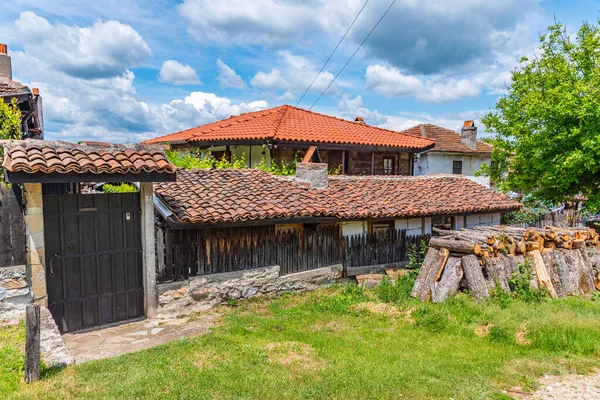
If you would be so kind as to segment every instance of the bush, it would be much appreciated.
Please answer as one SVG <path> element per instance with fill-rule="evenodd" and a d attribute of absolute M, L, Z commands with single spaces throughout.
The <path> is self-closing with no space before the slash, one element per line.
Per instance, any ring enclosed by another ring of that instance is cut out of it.
<path fill-rule="evenodd" d="M 420 269 L 426 254 L 428 250 L 428 246 L 424 239 L 420 241 L 419 245 L 413 244 L 410 248 L 408 252 L 408 260 L 407 269 Z"/>
<path fill-rule="evenodd" d="M 121 184 L 106 184 L 102 185 L 102 189 L 104 193 L 135 193 L 138 191 L 136 187 L 131 184 L 123 183 Z"/>

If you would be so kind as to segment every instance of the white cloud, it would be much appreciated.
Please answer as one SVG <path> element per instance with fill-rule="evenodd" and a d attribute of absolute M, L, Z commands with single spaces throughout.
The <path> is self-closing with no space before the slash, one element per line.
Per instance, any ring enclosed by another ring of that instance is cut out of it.
<path fill-rule="evenodd" d="M 130 26 L 113 20 L 105 21 L 96 21 L 92 26 L 86 27 L 70 26 L 59 23 L 54 24 L 30 11 L 21 12 L 19 19 L 15 20 L 16 38 L 28 54 L 45 60 L 55 68 L 71 76 L 89 79 L 114 77 L 123 74 L 129 68 L 140 65 L 143 61 L 153 56 L 151 50 L 140 34 Z"/>
<path fill-rule="evenodd" d="M 162 65 L 158 77 L 159 82 L 168 83 L 175 85 L 189 85 L 200 84 L 202 83 L 198 77 L 195 70 L 189 64 L 182 64 L 174 60 L 165 60 Z"/>
<path fill-rule="evenodd" d="M 477 67 L 482 70 L 496 62 L 499 53 L 513 55 L 525 42 L 529 45 L 537 39 L 537 30 L 534 23 L 543 13 L 539 0 L 461 0 L 427 1 L 404 0 L 396 2 L 365 44 L 364 51 L 367 56 L 376 58 L 416 75 L 438 74 L 451 70 Z M 283 47 L 291 44 L 301 48 L 319 49 L 323 44 L 332 45 L 347 28 L 365 2 L 356 0 L 256 0 L 251 1 L 239 0 L 222 1 L 204 0 L 185 0 L 178 7 L 179 14 L 187 21 L 189 33 L 201 43 L 218 43 L 222 45 L 266 45 L 272 47 Z M 361 42 L 387 8 L 388 2 L 372 2 L 366 7 L 345 41 L 352 48 Z"/>
<path fill-rule="evenodd" d="M 359 95 L 353 99 L 346 94 L 343 94 L 341 98 L 337 100 L 338 108 L 338 112 L 343 116 L 353 120 L 357 117 L 362 117 L 368 125 L 378 125 L 386 123 L 388 119 L 377 110 L 370 110 L 364 107 L 362 97 Z"/>
<path fill-rule="evenodd" d="M 318 71 L 314 64 L 307 58 L 302 56 L 293 54 L 288 51 L 280 51 L 279 54 L 282 60 L 282 66 L 279 68 L 274 68 L 269 72 L 258 71 L 249 83 L 254 87 L 263 90 L 271 90 L 289 92 L 293 95 L 295 93 L 304 92 L 316 76 Z M 333 81 L 334 75 L 328 71 L 323 71 L 318 77 L 310 89 L 311 92 L 319 93 L 326 89 L 329 84 Z M 337 92 L 337 81 L 328 89 L 327 93 L 330 94 Z"/>
<path fill-rule="evenodd" d="M 403 74 L 399 69 L 392 67 L 390 68 L 377 64 L 367 66 L 365 75 L 366 81 L 364 88 L 387 98 L 398 97 L 411 97 L 429 103 L 442 103 L 460 100 L 479 96 L 481 92 L 480 87 L 474 83 L 466 79 L 457 79 L 438 76 L 434 77 L 420 78 L 416 76 L 408 75 Z"/>
<path fill-rule="evenodd" d="M 197 91 L 191 93 L 183 99 L 176 99 L 167 104 L 164 104 L 157 108 L 154 113 L 157 123 L 160 127 L 159 131 L 166 132 L 173 132 L 201 125 L 242 113 L 264 109 L 268 107 L 267 102 L 263 100 L 255 101 L 248 103 L 233 104 L 231 100 L 227 98 L 218 96 L 216 94 Z"/>
<path fill-rule="evenodd" d="M 219 71 L 219 75 L 217 79 L 219 83 L 222 88 L 231 88 L 238 89 L 242 90 L 246 88 L 246 84 L 240 76 L 230 67 L 226 64 L 219 58 L 217 61 L 217 67 Z"/>
<path fill-rule="evenodd" d="M 329 25 L 336 24 L 339 18 L 346 19 L 347 14 L 353 12 L 354 7 L 340 7 L 340 2 L 329 2 L 322 0 L 297 1 L 267 0 L 231 0 L 225 1 L 203 0 L 185 0 L 178 7 L 179 14 L 187 21 L 189 33 L 201 43 L 210 42 L 222 44 L 257 44 L 280 45 L 303 39 L 307 33 L 324 32 Z"/>

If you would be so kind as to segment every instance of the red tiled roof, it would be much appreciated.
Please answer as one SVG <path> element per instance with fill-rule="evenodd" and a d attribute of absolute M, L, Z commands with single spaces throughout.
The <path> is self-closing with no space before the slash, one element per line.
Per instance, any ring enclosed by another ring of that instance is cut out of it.
<path fill-rule="evenodd" d="M 405 218 L 434 215 L 446 215 L 508 211 L 518 209 L 520 205 L 506 196 L 486 188 L 459 175 L 433 175 L 421 177 L 329 177 L 329 188 L 321 190 L 309 189 L 308 185 L 287 177 L 274 176 L 260 170 L 240 169 L 218 170 L 179 170 L 178 181 L 174 183 L 154 183 L 155 191 L 172 211 L 180 223 L 211 223 L 313 217 L 332 217 L 340 219 L 360 219 Z"/>
<path fill-rule="evenodd" d="M 403 131 L 403 133 L 414 136 L 423 137 L 423 129 L 425 130 L 428 138 L 435 139 L 435 146 L 432 152 L 453 152 L 476 153 L 492 153 L 493 146 L 482 141 L 477 140 L 477 150 L 469 147 L 462 143 L 461 142 L 461 135 L 457 132 L 453 130 L 430 124 L 421 124 Z"/>
<path fill-rule="evenodd" d="M 204 141 L 213 142 L 217 141 L 222 142 L 237 140 L 273 140 L 290 142 L 340 144 L 391 147 L 424 150 L 433 146 L 433 140 L 404 134 L 399 132 L 376 127 L 317 113 L 287 105 L 277 107 L 265 110 L 247 113 L 179 132 L 148 140 L 144 143 L 200 142 Z"/>
<path fill-rule="evenodd" d="M 0 96 L 18 95 L 20 94 L 27 93 L 31 92 L 29 88 L 19 82 L 10 79 L 6 77 L 0 77 Z"/>
<path fill-rule="evenodd" d="M 137 144 L 131 145 L 111 145 L 106 143 L 92 144 L 75 144 L 57 141 L 53 142 L 32 139 L 20 141 L 7 141 L 3 142 L 4 150 L 4 160 L 2 164 L 3 168 L 9 172 L 42 173 L 70 173 L 119 174 L 149 172 L 172 174 L 176 173 L 176 167 L 166 158 L 163 147 Z"/>

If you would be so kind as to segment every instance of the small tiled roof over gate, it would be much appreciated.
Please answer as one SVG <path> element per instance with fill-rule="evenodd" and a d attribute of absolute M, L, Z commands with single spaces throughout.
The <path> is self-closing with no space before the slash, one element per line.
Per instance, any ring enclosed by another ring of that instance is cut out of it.
<path fill-rule="evenodd" d="M 30 139 L 30 140 L 3 141 L 4 153 L 4 159 L 2 165 L 5 171 L 9 173 L 36 174 L 74 174 L 117 175 L 151 173 L 174 175 L 177 169 L 167 158 L 162 147 L 137 144 L 126 145 L 92 142 L 77 144 L 58 141 L 54 142 Z"/>
<path fill-rule="evenodd" d="M 179 170 L 177 183 L 155 183 L 155 192 L 161 197 L 180 223 L 220 223 L 262 220 L 288 220 L 306 218 L 334 218 L 342 220 L 399 218 L 511 211 L 518 209 L 521 205 L 502 194 L 498 193 L 459 175 L 436 175 L 413 177 L 351 176 L 329 177 L 328 188 L 319 190 L 309 189 L 308 185 L 287 177 L 274 176 L 260 170 L 238 169 L 219 170 Z"/>

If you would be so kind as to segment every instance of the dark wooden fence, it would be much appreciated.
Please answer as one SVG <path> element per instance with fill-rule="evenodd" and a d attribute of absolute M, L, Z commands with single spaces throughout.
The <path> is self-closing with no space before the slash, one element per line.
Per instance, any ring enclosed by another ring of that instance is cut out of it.
<path fill-rule="evenodd" d="M 349 267 L 396 263 L 408 260 L 408 252 L 412 245 L 419 244 L 421 240 L 428 240 L 429 236 L 406 236 L 406 230 L 396 230 L 378 233 L 343 237 L 340 225 L 336 224 L 280 231 L 271 226 L 185 230 L 170 230 L 159 223 L 156 230 L 157 281 L 162 282 L 183 280 L 189 277 L 251 269 L 275 265 L 279 265 L 283 275 L 339 264 Z"/>
<path fill-rule="evenodd" d="M 21 208 L 17 199 L 17 193 L 12 189 L 8 189 L 0 181 L 0 267 L 6 267 L 25 264 L 26 260 L 25 244 L 25 229 L 23 216 Z"/>
<path fill-rule="evenodd" d="M 355 267 L 397 263 L 407 261 L 409 251 L 413 245 L 418 246 L 422 240 L 428 241 L 431 235 L 406 236 L 406 230 L 390 230 L 373 233 L 349 236 L 343 237 L 344 245 L 344 267 Z"/>

